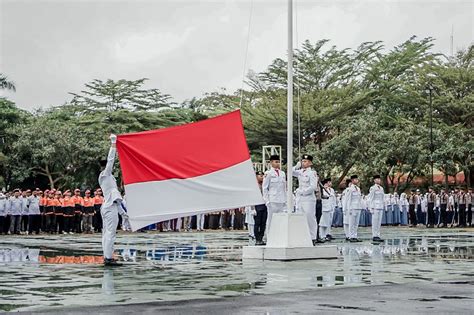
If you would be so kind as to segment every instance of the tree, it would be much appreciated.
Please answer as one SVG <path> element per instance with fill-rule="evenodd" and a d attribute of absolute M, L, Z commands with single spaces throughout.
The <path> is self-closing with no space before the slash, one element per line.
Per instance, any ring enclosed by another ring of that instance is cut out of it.
<path fill-rule="evenodd" d="M 71 104 L 82 107 L 86 110 L 93 111 L 109 111 L 109 112 L 126 109 L 137 111 L 156 111 L 165 108 L 169 108 L 176 103 L 171 102 L 171 98 L 168 94 L 164 94 L 157 89 L 143 89 L 143 86 L 147 79 L 143 78 L 136 80 L 120 80 L 116 81 L 109 79 L 105 82 L 101 80 L 96 79 L 91 82 L 86 84 L 86 89 L 78 93 L 70 93 L 73 97 Z"/>
<path fill-rule="evenodd" d="M 13 82 L 8 80 L 8 79 L 4 74 L 0 73 L 0 89 L 4 89 L 9 90 L 16 91 L 16 87 L 14 83 Z"/>

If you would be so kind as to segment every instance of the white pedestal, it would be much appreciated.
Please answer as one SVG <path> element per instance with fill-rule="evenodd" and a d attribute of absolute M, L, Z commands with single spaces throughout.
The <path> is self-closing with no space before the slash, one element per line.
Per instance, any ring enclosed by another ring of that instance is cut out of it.
<path fill-rule="evenodd" d="M 273 215 L 271 227 L 268 233 L 266 246 L 243 246 L 243 259 L 276 260 L 290 260 L 313 259 L 324 259 L 337 258 L 337 247 L 334 245 L 325 245 L 313 246 L 305 214 L 285 213 L 279 213 Z"/>

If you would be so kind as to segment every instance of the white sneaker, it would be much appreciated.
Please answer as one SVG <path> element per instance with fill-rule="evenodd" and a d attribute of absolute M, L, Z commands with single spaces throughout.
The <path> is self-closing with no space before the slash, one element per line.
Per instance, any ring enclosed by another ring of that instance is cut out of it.
<path fill-rule="evenodd" d="M 68 233 L 64 231 L 63 230 L 62 234 L 65 235 Z"/>
<path fill-rule="evenodd" d="M 75 233 L 73 232 L 69 232 L 70 235 L 73 235 Z"/>

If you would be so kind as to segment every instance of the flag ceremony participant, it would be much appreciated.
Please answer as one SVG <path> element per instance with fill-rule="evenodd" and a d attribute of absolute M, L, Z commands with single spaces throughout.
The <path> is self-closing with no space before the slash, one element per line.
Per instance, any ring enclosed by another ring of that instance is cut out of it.
<path fill-rule="evenodd" d="M 118 215 L 121 214 L 123 222 L 128 221 L 128 216 L 121 205 L 122 197 L 117 187 L 116 180 L 112 173 L 114 165 L 116 152 L 116 135 L 110 135 L 111 146 L 109 150 L 108 156 L 106 161 L 101 161 L 101 166 L 104 168 L 100 174 L 98 180 L 100 186 L 104 194 L 104 202 L 100 210 L 103 224 L 102 239 L 102 245 L 104 256 L 104 265 L 109 266 L 120 266 L 120 264 L 113 258 L 114 246 L 116 235 L 116 231 L 118 224 Z"/>
<path fill-rule="evenodd" d="M 278 213 L 285 212 L 287 204 L 286 195 L 286 174 L 279 168 L 281 167 L 280 158 L 278 155 L 272 155 L 270 158 L 271 169 L 265 172 L 265 176 L 262 184 L 263 196 L 267 210 L 266 235 L 269 231 L 271 226 L 272 217 L 274 213 Z"/>
<path fill-rule="evenodd" d="M 316 191 L 318 181 L 316 172 L 311 169 L 313 162 L 313 157 L 309 155 L 305 154 L 293 169 L 293 176 L 298 178 L 299 185 L 297 190 L 298 212 L 305 213 L 313 245 L 317 243 L 317 231 L 318 227 L 316 217 L 316 202 L 315 189 Z"/>
<path fill-rule="evenodd" d="M 319 223 L 319 234 L 322 240 L 328 241 L 332 240 L 328 236 L 332 222 L 332 214 L 336 206 L 336 197 L 334 189 L 332 189 L 331 184 L 331 179 L 327 178 L 322 181 L 323 188 L 322 189 L 322 214 L 321 219 Z"/>
<path fill-rule="evenodd" d="M 374 242 L 384 242 L 380 237 L 380 230 L 382 221 L 382 217 L 385 210 L 385 203 L 384 198 L 385 196 L 384 189 L 381 185 L 381 179 L 380 175 L 376 175 L 373 177 L 374 185 L 370 187 L 368 198 L 368 206 L 370 211 L 372 215 L 372 236 Z"/>
<path fill-rule="evenodd" d="M 349 187 L 345 201 L 346 205 L 346 209 L 349 213 L 349 234 L 350 242 L 362 242 L 358 238 L 358 228 L 360 219 L 360 215 L 363 208 L 362 203 L 362 196 L 359 186 L 358 188 L 359 180 L 357 175 L 351 175 L 351 184 Z"/>

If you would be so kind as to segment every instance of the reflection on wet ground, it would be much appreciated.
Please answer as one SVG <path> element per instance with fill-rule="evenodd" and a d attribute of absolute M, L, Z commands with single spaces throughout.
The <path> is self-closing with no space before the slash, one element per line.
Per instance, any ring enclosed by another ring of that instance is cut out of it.
<path fill-rule="evenodd" d="M 117 257 L 125 262 L 126 266 L 114 269 L 107 269 L 101 266 L 100 235 L 91 235 L 58 237 L 54 236 L 0 236 L 0 310 L 31 310 L 67 306 L 121 304 L 257 294 L 292 292 L 334 286 L 353 286 L 422 281 L 467 281 L 473 278 L 472 260 L 474 256 L 473 230 L 435 230 L 399 228 L 385 228 L 384 232 L 385 244 L 373 245 L 369 241 L 354 244 L 343 242 L 340 228 L 333 233 L 338 239 L 332 243 L 338 247 L 340 258 L 333 260 L 293 261 L 289 262 L 241 260 L 241 247 L 248 243 L 245 232 L 178 233 L 146 234 L 120 234 L 117 240 Z M 362 229 L 362 237 L 368 239 L 370 235 L 370 229 Z"/>

